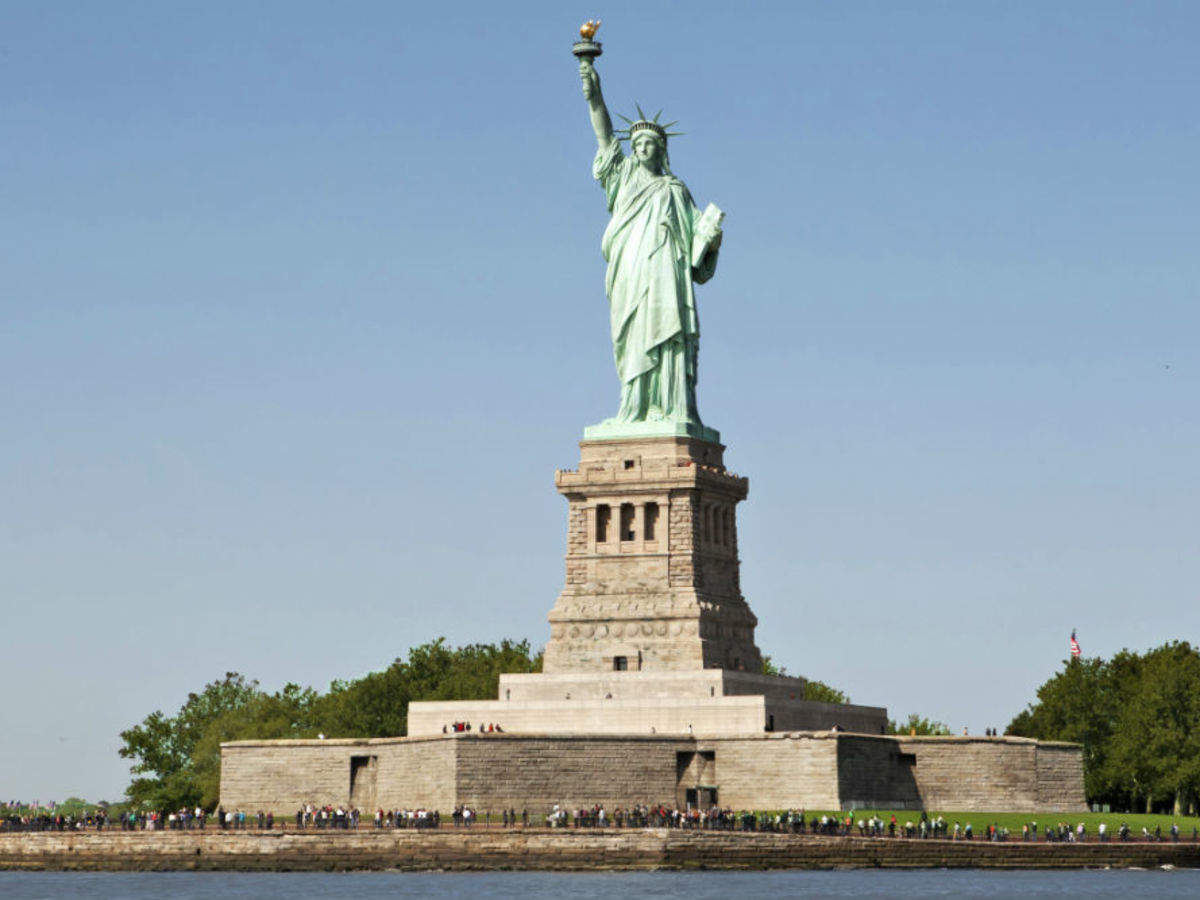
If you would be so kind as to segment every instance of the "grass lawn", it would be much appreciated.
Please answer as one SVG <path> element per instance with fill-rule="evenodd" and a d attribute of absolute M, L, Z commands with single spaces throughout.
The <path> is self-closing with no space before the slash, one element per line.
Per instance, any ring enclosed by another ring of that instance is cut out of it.
<path fill-rule="evenodd" d="M 966 812 L 929 809 L 928 814 L 931 821 L 942 815 L 952 831 L 954 822 L 958 821 L 964 828 L 970 822 L 977 837 L 987 825 L 992 824 L 1009 828 L 1012 836 L 1020 837 L 1022 824 L 1038 822 L 1039 839 L 1045 826 L 1068 823 L 1073 827 L 1083 822 L 1090 837 L 1094 837 L 1101 822 L 1106 822 L 1109 833 L 1114 836 L 1122 821 L 1128 825 L 1135 838 L 1140 838 L 1143 825 L 1152 835 L 1156 826 L 1160 826 L 1165 839 L 1173 822 L 1179 825 L 1181 839 L 1191 840 L 1193 827 L 1200 829 L 1200 817 L 1119 813 L 1068 812 L 1043 811 L 1036 813 L 1006 812 Z M 860 809 L 854 811 L 855 821 L 875 815 L 888 823 L 893 813 L 901 827 L 906 821 L 919 822 L 920 810 L 878 810 Z M 806 818 L 810 821 L 814 815 L 828 815 L 843 818 L 849 814 L 845 811 L 811 811 L 806 811 Z"/>

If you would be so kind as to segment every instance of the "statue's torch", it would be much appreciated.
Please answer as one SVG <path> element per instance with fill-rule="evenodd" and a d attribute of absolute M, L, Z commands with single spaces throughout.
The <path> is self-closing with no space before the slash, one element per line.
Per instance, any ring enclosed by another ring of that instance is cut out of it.
<path fill-rule="evenodd" d="M 600 20 L 589 20 L 580 27 L 581 40 L 573 44 L 572 53 L 581 60 L 586 60 L 589 64 L 594 62 L 595 58 L 602 55 L 602 45 L 593 39 L 596 32 L 601 23 Z"/>

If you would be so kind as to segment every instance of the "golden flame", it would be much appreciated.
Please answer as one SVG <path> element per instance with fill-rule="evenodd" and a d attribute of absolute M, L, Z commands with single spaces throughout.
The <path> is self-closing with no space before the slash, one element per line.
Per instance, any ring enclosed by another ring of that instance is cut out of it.
<path fill-rule="evenodd" d="M 580 27 L 580 34 L 583 40 L 591 40 L 594 36 L 601 23 L 601 20 L 589 20 Z"/>

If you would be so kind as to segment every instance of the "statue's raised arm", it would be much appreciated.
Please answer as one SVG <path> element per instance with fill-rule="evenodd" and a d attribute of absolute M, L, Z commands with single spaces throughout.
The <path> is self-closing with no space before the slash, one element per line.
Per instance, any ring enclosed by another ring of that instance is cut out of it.
<path fill-rule="evenodd" d="M 599 76 L 591 59 L 581 57 L 579 65 L 583 94 L 588 103 L 591 121 L 600 150 L 606 149 L 613 143 L 614 138 L 612 122 L 602 94 Z"/>

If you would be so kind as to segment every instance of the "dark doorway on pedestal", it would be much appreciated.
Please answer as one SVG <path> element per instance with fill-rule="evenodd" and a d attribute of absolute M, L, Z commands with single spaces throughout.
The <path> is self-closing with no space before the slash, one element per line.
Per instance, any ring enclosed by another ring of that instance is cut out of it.
<path fill-rule="evenodd" d="M 370 810 L 375 804 L 377 762 L 378 756 L 351 756 L 350 761 L 350 781 L 349 802 L 352 808 L 357 808 L 361 810 Z"/>

